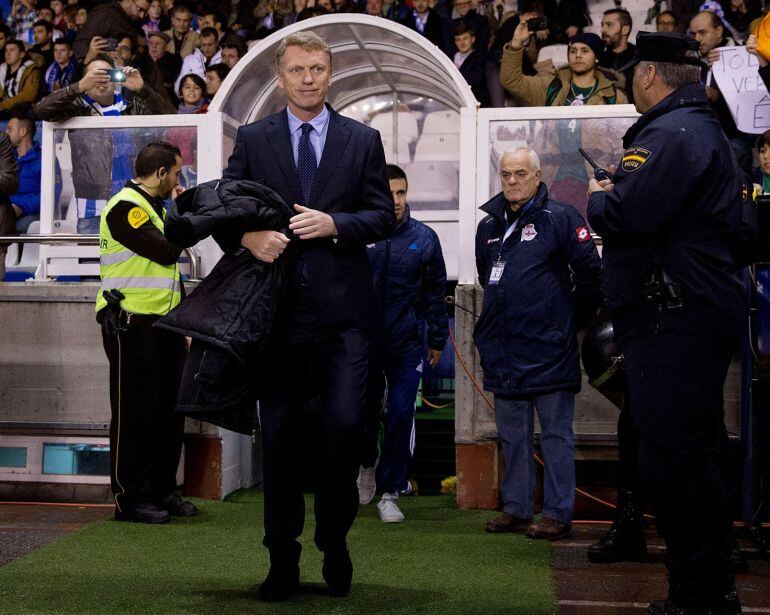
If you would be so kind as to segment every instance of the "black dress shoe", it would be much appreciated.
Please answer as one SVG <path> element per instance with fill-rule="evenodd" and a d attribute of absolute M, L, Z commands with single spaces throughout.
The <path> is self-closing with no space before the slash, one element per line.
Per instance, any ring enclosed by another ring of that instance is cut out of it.
<path fill-rule="evenodd" d="M 589 547 L 587 554 L 588 560 L 594 563 L 610 563 L 622 561 L 636 561 L 644 558 L 647 554 L 646 541 L 642 524 L 630 524 L 620 521 L 616 521 L 604 537 Z"/>
<path fill-rule="evenodd" d="M 115 514 L 115 519 L 119 521 L 123 521 L 153 524 L 160 524 L 170 522 L 170 515 L 166 510 L 148 502 L 138 504 L 132 507 L 125 507 L 121 510 L 116 509 Z"/>
<path fill-rule="evenodd" d="M 299 585 L 299 569 L 298 564 L 293 567 L 282 567 L 271 565 L 269 572 L 265 580 L 261 585 L 259 589 L 259 595 L 262 600 L 272 602 L 283 601 L 288 599 L 297 592 Z"/>
<path fill-rule="evenodd" d="M 299 587 L 300 576 L 299 565 L 299 560 L 301 552 L 301 546 L 295 541 L 279 548 L 275 547 L 270 549 L 270 569 L 266 578 L 259 588 L 259 595 L 262 600 L 271 602 L 282 601 L 286 600 L 296 593 Z"/>
<path fill-rule="evenodd" d="M 158 506 L 166 510 L 171 516 L 181 516 L 190 517 L 198 514 L 198 510 L 196 506 L 190 502 L 184 500 L 179 496 L 173 493 L 159 499 L 157 503 Z"/>
<path fill-rule="evenodd" d="M 346 597 L 351 589 L 353 568 L 347 548 L 340 550 L 326 550 L 322 568 L 322 575 L 329 588 L 330 595 L 338 597 Z"/>
<path fill-rule="evenodd" d="M 740 549 L 737 542 L 733 544 L 730 555 L 730 560 L 734 570 L 737 573 L 744 573 L 748 572 L 748 563 L 745 554 Z"/>

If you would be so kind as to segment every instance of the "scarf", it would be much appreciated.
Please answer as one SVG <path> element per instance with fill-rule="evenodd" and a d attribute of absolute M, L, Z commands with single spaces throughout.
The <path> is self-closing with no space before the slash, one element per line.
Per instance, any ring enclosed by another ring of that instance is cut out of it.
<path fill-rule="evenodd" d="M 207 103 L 206 99 L 202 98 L 197 104 L 193 105 L 188 105 L 181 102 L 178 108 L 178 114 L 192 114 L 203 113 L 202 109 Z"/>
<path fill-rule="evenodd" d="M 62 89 L 72 82 L 76 65 L 75 61 L 71 59 L 65 68 L 63 70 L 57 62 L 52 63 L 46 72 L 45 76 L 47 91 L 50 93 L 54 91 L 54 85 L 57 81 Z"/>

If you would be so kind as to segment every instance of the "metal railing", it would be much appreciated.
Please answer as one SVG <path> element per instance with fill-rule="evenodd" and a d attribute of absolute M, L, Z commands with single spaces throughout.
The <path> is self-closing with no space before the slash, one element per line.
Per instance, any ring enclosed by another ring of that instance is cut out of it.
<path fill-rule="evenodd" d="M 63 234 L 40 234 L 0 235 L 0 245 L 9 245 L 15 243 L 28 244 L 73 244 L 98 245 L 99 241 L 99 235 L 91 235 Z M 182 249 L 189 259 L 190 269 L 189 279 L 194 280 L 199 280 L 199 274 L 201 270 L 201 259 L 199 254 L 191 247 Z"/>

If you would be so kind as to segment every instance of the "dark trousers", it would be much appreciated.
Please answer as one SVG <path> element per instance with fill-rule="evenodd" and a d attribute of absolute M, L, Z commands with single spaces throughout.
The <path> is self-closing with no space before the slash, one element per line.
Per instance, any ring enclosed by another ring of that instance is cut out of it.
<path fill-rule="evenodd" d="M 415 442 L 415 426 L 416 400 L 423 369 L 422 359 L 418 356 L 385 361 L 370 370 L 366 433 L 363 443 L 362 466 L 372 468 L 377 461 L 376 484 L 379 491 L 383 493 L 398 493 L 408 490 L 408 475 L 414 452 Z M 380 451 L 377 445 L 380 421 L 383 425 L 384 432 Z"/>
<path fill-rule="evenodd" d="M 707 584 L 722 578 L 730 573 L 731 519 L 728 491 L 729 477 L 725 475 L 729 462 L 723 411 L 723 387 L 733 348 L 732 335 L 705 330 L 684 333 L 663 326 L 657 333 L 644 333 L 621 340 L 629 384 L 630 411 L 640 434 L 639 451 L 639 467 L 644 488 L 656 511 L 658 530 L 667 545 L 667 567 L 673 576 Z"/>
<path fill-rule="evenodd" d="M 117 507 L 122 510 L 172 493 L 176 487 L 176 473 L 179 462 L 183 437 L 184 417 L 174 411 L 185 357 L 184 339 L 177 335 L 151 327 L 156 317 L 133 315 L 130 323 L 114 337 L 102 331 L 103 343 L 110 365 L 110 391 L 111 413 L 110 438 L 111 478 L 112 489 Z"/>
<path fill-rule="evenodd" d="M 315 544 L 323 551 L 346 548 L 346 535 L 353 524 L 358 508 L 357 478 L 363 428 L 369 349 L 368 335 L 360 329 L 320 333 L 295 333 L 275 349 L 277 354 L 267 377 L 267 388 L 260 402 L 260 421 L 263 439 L 263 462 L 265 505 L 265 536 L 262 543 L 272 551 L 290 550 L 303 531 L 305 508 L 302 486 L 304 473 L 313 472 L 317 475 L 315 502 Z M 320 402 L 320 428 L 314 436 L 320 443 L 318 456 L 312 468 L 301 465 L 301 436 L 305 411 L 309 401 L 317 397 Z"/>
<path fill-rule="evenodd" d="M 627 392 L 619 414 L 617 427 L 618 449 L 618 514 L 622 513 L 624 507 L 627 503 L 641 509 L 644 503 L 639 468 L 639 431 L 634 424 L 628 398 Z"/>

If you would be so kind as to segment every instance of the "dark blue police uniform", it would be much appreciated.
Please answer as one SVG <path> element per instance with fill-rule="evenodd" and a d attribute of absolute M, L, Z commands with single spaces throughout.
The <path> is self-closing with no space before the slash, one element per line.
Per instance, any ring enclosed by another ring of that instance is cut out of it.
<path fill-rule="evenodd" d="M 731 516 L 724 472 L 727 441 L 723 415 L 723 386 L 734 347 L 742 311 L 740 252 L 743 206 L 747 197 L 735 156 L 710 107 L 702 84 L 680 87 L 642 115 L 624 136 L 625 152 L 614 177 L 614 190 L 594 193 L 589 198 L 588 220 L 603 240 L 603 288 L 627 371 L 631 415 L 640 432 L 639 462 L 642 479 L 658 516 L 658 529 L 666 542 L 671 593 L 682 586 L 704 604 L 716 604 L 732 584 L 730 564 Z"/>

